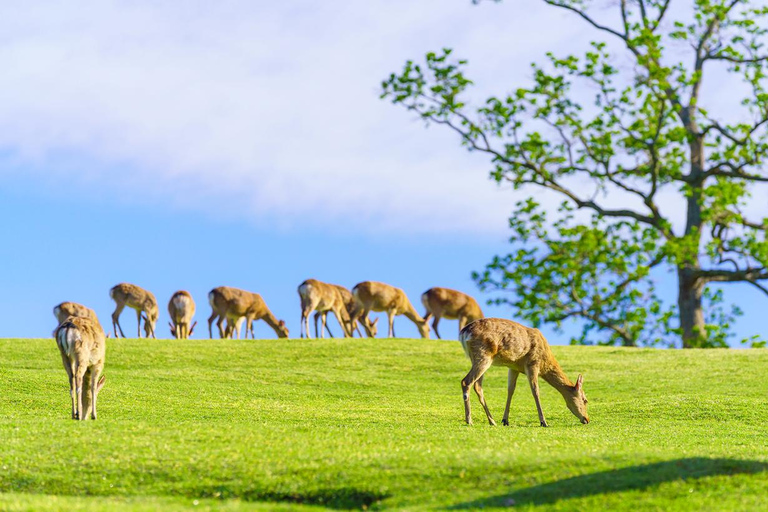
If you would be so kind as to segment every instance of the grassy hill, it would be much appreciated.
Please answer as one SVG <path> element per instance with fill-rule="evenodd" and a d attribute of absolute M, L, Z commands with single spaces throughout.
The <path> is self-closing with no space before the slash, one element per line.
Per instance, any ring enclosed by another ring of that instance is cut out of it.
<path fill-rule="evenodd" d="M 528 386 L 521 380 L 512 406 L 511 427 L 489 427 L 473 394 L 474 427 L 465 427 L 459 381 L 470 367 L 457 342 L 402 339 L 212 341 L 108 340 L 106 385 L 101 395 L 98 422 L 69 421 L 68 387 L 54 340 L 0 340 L 0 510 L 170 510 L 186 508 L 235 510 L 312 509 L 464 509 L 506 507 L 549 510 L 768 509 L 768 380 L 768 350 L 666 351 L 584 347 L 555 347 L 555 354 L 570 377 L 584 372 L 592 423 L 583 426 L 567 410 L 560 395 L 542 381 L 542 403 L 551 428 L 540 428 Z M 486 397 L 497 421 L 501 419 L 506 391 L 506 369 L 492 367 L 485 380 Z"/>

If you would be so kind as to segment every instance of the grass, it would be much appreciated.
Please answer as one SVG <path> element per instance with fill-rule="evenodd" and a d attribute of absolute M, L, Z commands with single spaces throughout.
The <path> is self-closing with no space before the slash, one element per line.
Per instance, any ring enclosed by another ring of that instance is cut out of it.
<path fill-rule="evenodd" d="M 542 382 L 542 403 L 551 428 L 540 428 L 528 386 L 519 385 L 512 407 L 511 427 L 489 427 L 473 394 L 474 427 L 465 427 L 459 382 L 470 367 L 457 342 L 399 339 L 218 341 L 108 340 L 106 385 L 100 396 L 98 422 L 69 421 L 68 387 L 54 340 L 0 340 L 0 510 L 198 510 L 439 509 L 507 508 L 553 510 L 758 510 L 768 508 L 767 350 L 641 350 L 587 347 L 554 347 L 555 354 L 570 377 L 584 372 L 592 423 L 581 425 L 552 388 Z M 500 421 L 506 390 L 506 371 L 491 367 L 484 385 L 491 410 Z"/>

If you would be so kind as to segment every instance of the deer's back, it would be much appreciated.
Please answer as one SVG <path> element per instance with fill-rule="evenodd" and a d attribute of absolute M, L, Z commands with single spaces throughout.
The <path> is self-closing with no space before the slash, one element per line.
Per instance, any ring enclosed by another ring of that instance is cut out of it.
<path fill-rule="evenodd" d="M 473 320 L 475 319 L 482 318 L 482 313 L 476 301 L 470 296 L 460 291 L 439 287 L 435 287 L 426 291 L 422 296 L 422 302 L 425 308 L 430 312 L 436 315 L 454 319 L 460 316 L 466 316 Z"/>
<path fill-rule="evenodd" d="M 313 279 L 308 279 L 301 284 L 299 288 L 299 292 L 303 303 L 317 303 L 317 308 L 331 308 L 342 301 L 336 286 Z"/>
<path fill-rule="evenodd" d="M 495 365 L 511 366 L 521 370 L 528 364 L 538 364 L 550 358 L 550 349 L 546 340 L 538 329 L 527 327 L 511 320 L 495 318 L 483 318 L 475 321 L 466 326 L 460 333 L 460 339 L 469 357 L 473 360 L 480 354 L 492 357 Z"/>
<path fill-rule="evenodd" d="M 60 350 L 68 356 L 82 361 L 87 360 L 89 364 L 95 364 L 104 359 L 106 340 L 103 330 L 99 324 L 88 318 L 72 316 L 66 319 L 57 329 L 55 337 Z"/>
<path fill-rule="evenodd" d="M 357 285 L 353 290 L 355 297 L 368 309 L 379 312 L 394 309 L 398 310 L 404 307 L 407 302 L 407 298 L 403 291 L 390 285 L 384 283 L 372 281 L 366 281 Z"/>
<path fill-rule="evenodd" d="M 61 303 L 54 308 L 54 313 L 59 323 L 63 322 L 66 319 L 71 316 L 90 318 L 96 320 L 97 318 L 95 312 L 91 309 L 81 304 L 67 301 Z"/>
<path fill-rule="evenodd" d="M 195 309 L 195 303 L 191 295 L 187 291 L 181 290 L 174 293 L 169 302 L 169 313 L 172 318 L 177 320 L 186 317 L 190 318 L 194 315 Z"/>
<path fill-rule="evenodd" d="M 157 308 L 157 302 L 154 294 L 136 285 L 129 283 L 121 283 L 110 289 L 110 296 L 117 302 L 123 303 L 129 307 L 142 309 Z"/>

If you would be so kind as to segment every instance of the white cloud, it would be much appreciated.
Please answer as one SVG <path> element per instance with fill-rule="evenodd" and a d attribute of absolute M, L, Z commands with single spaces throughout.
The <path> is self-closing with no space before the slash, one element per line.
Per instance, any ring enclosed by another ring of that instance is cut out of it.
<path fill-rule="evenodd" d="M 254 221 L 320 225 L 345 229 L 365 222 L 387 229 L 412 231 L 502 232 L 513 198 L 486 180 L 488 165 L 483 157 L 466 154 L 454 136 L 438 128 L 427 130 L 409 114 L 378 99 L 379 81 L 409 58 L 420 58 L 426 51 L 453 45 L 461 56 L 470 59 L 472 73 L 482 85 L 518 84 L 529 74 L 528 62 L 547 51 L 569 44 L 581 28 L 570 19 L 533 1 L 474 7 L 466 0 L 391 1 L 350 2 L 191 2 L 158 4 L 154 2 L 95 2 L 78 10 L 62 3 L 7 4 L 0 7 L 0 65 L 5 70 L 0 100 L 0 144 L 17 168 L 44 174 L 49 185 L 72 184 L 70 190 L 114 196 L 116 190 L 128 202 L 151 201 L 227 215 L 246 215 Z"/>
<path fill-rule="evenodd" d="M 331 230 L 355 229 L 363 226 L 410 232 L 502 233 L 516 195 L 487 180 L 488 162 L 483 156 L 467 154 L 454 135 L 438 127 L 427 129 L 409 113 L 378 98 L 380 80 L 407 60 L 448 45 L 470 61 L 470 73 L 477 83 L 477 97 L 502 93 L 528 81 L 531 61 L 540 60 L 546 51 L 575 52 L 595 36 L 579 19 L 534 0 L 472 6 L 469 0 L 376 0 L 335 2 L 94 2 L 77 10 L 64 3 L 5 3 L 0 9 L 0 63 L 5 73 L 0 95 L 0 148 L 9 156 L 6 168 L 32 173 L 54 186 L 138 204 L 148 202 L 284 226 L 311 225 Z M 682 220 L 682 203 L 670 199 L 664 206 Z M 616 195 L 604 199 L 609 206 L 625 204 L 626 198 Z M 546 194 L 549 203 L 560 201 Z"/>

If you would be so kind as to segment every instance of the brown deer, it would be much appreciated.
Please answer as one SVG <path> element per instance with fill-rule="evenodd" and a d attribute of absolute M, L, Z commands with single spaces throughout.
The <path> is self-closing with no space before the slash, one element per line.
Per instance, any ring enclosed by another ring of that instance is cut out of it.
<path fill-rule="evenodd" d="M 289 332 L 284 321 L 279 320 L 273 315 L 260 295 L 236 288 L 223 286 L 215 288 L 209 292 L 208 298 L 212 309 L 212 315 L 208 318 L 209 334 L 212 338 L 212 323 L 218 318 L 217 325 L 221 338 L 229 338 L 235 332 L 239 338 L 239 323 L 245 317 L 246 325 L 245 335 L 247 339 L 249 329 L 253 336 L 253 321 L 262 319 L 273 328 L 279 338 L 288 338 Z M 225 331 L 223 324 L 226 319 L 227 327 Z"/>
<path fill-rule="evenodd" d="M 509 413 L 511 401 L 519 374 L 524 373 L 528 379 L 536 405 L 541 426 L 548 427 L 540 404 L 538 379 L 540 376 L 562 394 L 570 411 L 584 424 L 590 423 L 587 413 L 587 399 L 583 389 L 583 376 L 579 375 L 576 384 L 571 383 L 556 360 L 547 341 L 538 329 L 529 328 L 509 320 L 494 318 L 487 318 L 475 321 L 462 329 L 459 336 L 463 348 L 472 363 L 472 368 L 461 382 L 465 409 L 465 419 L 467 424 L 472 424 L 470 409 L 470 387 L 474 386 L 475 391 L 491 426 L 496 425 L 489 410 L 483 395 L 482 384 L 484 374 L 491 365 L 505 366 L 509 368 L 508 379 L 508 393 L 502 424 L 509 426 Z"/>
<path fill-rule="evenodd" d="M 369 337 L 374 337 L 368 326 L 370 322 L 367 317 L 371 311 L 380 312 L 386 312 L 388 316 L 388 337 L 395 337 L 393 322 L 396 315 L 404 315 L 416 325 L 422 338 L 429 339 L 429 324 L 416 311 L 403 290 L 383 283 L 372 281 L 358 283 L 353 289 L 352 293 L 358 305 L 355 318 L 360 318 Z"/>
<path fill-rule="evenodd" d="M 361 318 L 357 313 L 358 309 L 358 305 L 350 291 L 344 286 L 332 284 L 332 286 L 336 287 L 340 292 L 350 318 L 351 325 L 350 330 L 350 336 L 354 336 L 354 331 L 363 338 L 358 322 L 359 320 L 367 328 L 367 332 L 371 332 L 374 338 L 377 334 L 377 326 L 378 318 L 371 323 L 368 318 Z M 318 319 L 325 316 L 327 312 L 320 313 L 318 311 L 314 316 L 316 338 L 318 334 Z M 326 323 L 326 329 L 331 337 L 334 337 Z"/>
<path fill-rule="evenodd" d="M 327 312 L 332 311 L 342 328 L 345 337 L 351 337 L 352 325 L 348 311 L 338 287 L 330 284 L 313 279 L 307 279 L 298 288 L 301 304 L 301 338 L 309 337 L 309 317 L 312 311 L 318 311 L 322 316 L 322 328 L 319 336 L 324 338 L 326 328 Z M 317 338 L 317 323 L 314 330 Z"/>
<path fill-rule="evenodd" d="M 481 309 L 475 299 L 464 293 L 452 289 L 437 287 L 433 287 L 422 294 L 421 299 L 426 311 L 424 319 L 428 321 L 434 315 L 432 326 L 438 339 L 442 339 L 437 329 L 440 318 L 455 319 L 459 319 L 459 331 L 464 328 L 467 324 L 484 317 Z"/>
<path fill-rule="evenodd" d="M 171 330 L 171 334 L 177 339 L 187 339 L 192 334 L 197 322 L 192 323 L 192 319 L 194 315 L 196 306 L 194 301 L 190 293 L 183 290 L 174 293 L 168 303 L 168 309 L 171 320 L 169 324 Z"/>
<path fill-rule="evenodd" d="M 158 303 L 154 295 L 150 292 L 130 283 L 121 283 L 110 289 L 110 297 L 116 302 L 116 308 L 112 315 L 113 330 L 116 338 L 119 334 L 126 338 L 119 323 L 119 317 L 121 313 L 126 306 L 136 311 L 138 324 L 138 337 L 141 338 L 141 320 L 144 319 L 144 327 L 146 336 L 156 338 L 155 329 L 159 313 Z"/>
<path fill-rule="evenodd" d="M 105 381 L 101 373 L 103 369 L 105 360 L 106 337 L 102 328 L 98 323 L 88 318 L 72 316 L 64 320 L 55 331 L 55 337 L 70 384 L 70 393 L 73 419 L 84 420 L 90 415 L 93 420 L 97 419 L 97 396 Z"/>

